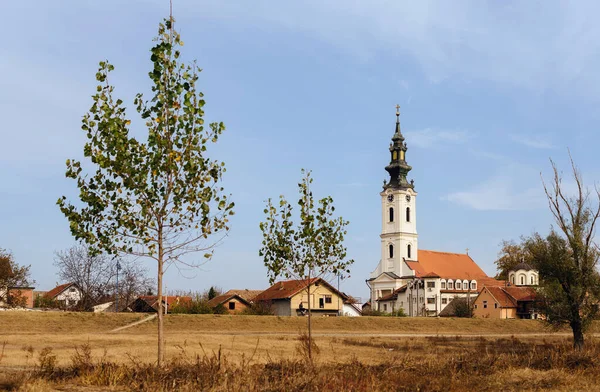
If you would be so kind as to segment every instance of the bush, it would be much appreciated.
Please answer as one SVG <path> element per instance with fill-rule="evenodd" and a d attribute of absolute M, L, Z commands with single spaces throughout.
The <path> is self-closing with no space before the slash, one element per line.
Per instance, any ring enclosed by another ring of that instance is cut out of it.
<path fill-rule="evenodd" d="M 246 315 L 274 315 L 274 311 L 270 302 L 261 301 L 256 303 L 251 304 L 251 306 L 246 308 L 239 314 Z"/>
<path fill-rule="evenodd" d="M 169 313 L 174 314 L 210 314 L 214 313 L 212 308 L 208 305 L 208 301 L 199 297 L 195 297 L 191 301 L 172 305 L 169 309 Z"/>

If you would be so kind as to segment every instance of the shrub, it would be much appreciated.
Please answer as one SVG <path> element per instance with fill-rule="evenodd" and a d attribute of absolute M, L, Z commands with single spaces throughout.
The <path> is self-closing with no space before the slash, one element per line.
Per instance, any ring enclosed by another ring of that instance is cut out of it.
<path fill-rule="evenodd" d="M 213 314 L 213 309 L 208 305 L 208 301 L 198 296 L 190 300 L 192 301 L 172 305 L 169 309 L 169 313 L 174 314 Z"/>
<path fill-rule="evenodd" d="M 245 315 L 274 315 L 274 311 L 270 302 L 262 301 L 256 303 L 252 303 L 251 306 L 243 310 L 240 314 Z"/>

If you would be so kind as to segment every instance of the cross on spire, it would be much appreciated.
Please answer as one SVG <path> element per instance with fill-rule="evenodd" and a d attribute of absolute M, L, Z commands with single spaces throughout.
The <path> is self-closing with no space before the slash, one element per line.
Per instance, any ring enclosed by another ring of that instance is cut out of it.
<path fill-rule="evenodd" d="M 394 107 L 396 107 L 396 115 L 399 116 L 400 114 L 400 105 L 398 104 Z"/>

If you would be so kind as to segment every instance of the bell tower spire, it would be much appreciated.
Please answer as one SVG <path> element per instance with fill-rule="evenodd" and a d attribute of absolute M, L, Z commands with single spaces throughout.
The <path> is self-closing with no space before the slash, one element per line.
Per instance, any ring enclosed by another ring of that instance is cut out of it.
<path fill-rule="evenodd" d="M 401 132 L 400 121 L 400 105 L 396 105 L 396 123 L 395 130 L 389 149 L 391 155 L 390 163 L 384 169 L 389 173 L 390 178 L 384 185 L 384 189 L 414 189 L 414 184 L 413 180 L 409 183 L 407 179 L 407 175 L 412 168 L 406 161 L 406 156 L 407 146 L 404 138 Z"/>

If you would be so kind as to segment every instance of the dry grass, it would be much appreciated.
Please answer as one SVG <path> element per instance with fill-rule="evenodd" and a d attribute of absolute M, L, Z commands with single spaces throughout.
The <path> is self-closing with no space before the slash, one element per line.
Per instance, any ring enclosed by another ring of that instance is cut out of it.
<path fill-rule="evenodd" d="M 258 316 L 170 315 L 166 318 L 167 354 L 170 370 L 157 371 L 152 367 L 156 353 L 155 320 L 115 333 L 107 332 L 148 316 L 131 314 L 40 313 L 6 312 L 0 316 L 0 347 L 4 348 L 0 367 L 0 389 L 18 389 L 32 391 L 81 388 L 88 390 L 276 390 L 451 390 L 532 390 L 550 388 L 559 390 L 598 389 L 600 384 L 600 347 L 588 339 L 591 348 L 584 354 L 571 353 L 568 335 L 549 334 L 542 323 L 524 320 L 441 319 L 369 317 L 361 318 L 315 318 L 314 329 L 319 350 L 315 368 L 305 368 L 298 338 L 305 328 L 306 319 Z"/>

